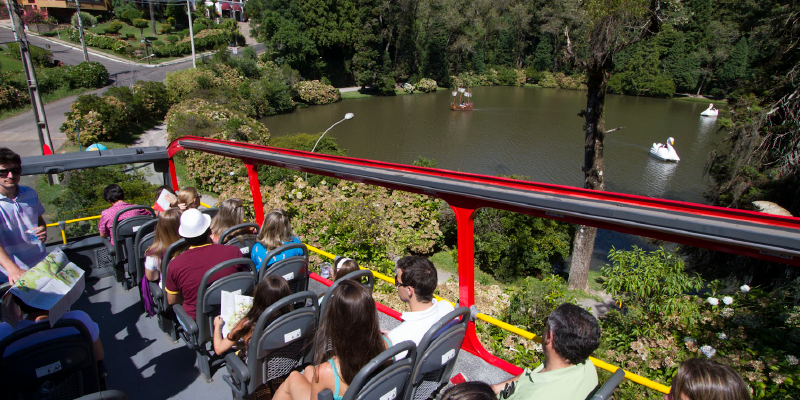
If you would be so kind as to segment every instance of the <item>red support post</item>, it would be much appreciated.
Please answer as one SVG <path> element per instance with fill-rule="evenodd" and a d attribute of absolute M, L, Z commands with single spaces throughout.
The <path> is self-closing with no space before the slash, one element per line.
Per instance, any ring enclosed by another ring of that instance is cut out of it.
<path fill-rule="evenodd" d="M 172 185 L 172 189 L 175 191 L 179 190 L 178 182 L 175 165 L 174 161 L 172 157 L 170 157 L 168 161 L 170 174 Z"/>
<path fill-rule="evenodd" d="M 260 190 L 260 185 L 258 177 L 258 172 L 255 165 L 247 163 L 245 163 L 248 175 L 253 203 L 256 220 L 257 225 L 261 226 L 264 219 L 263 199 Z"/>
<path fill-rule="evenodd" d="M 451 205 L 456 217 L 457 230 L 459 281 L 459 306 L 471 307 L 474 303 L 474 271 L 475 267 L 474 256 L 474 208 L 466 208 Z M 515 376 L 519 375 L 524 371 L 516 366 L 494 356 L 485 349 L 478 339 L 475 329 L 475 322 L 471 321 L 468 326 L 462 349 L 474 354 L 494 366 L 502 369 Z"/>

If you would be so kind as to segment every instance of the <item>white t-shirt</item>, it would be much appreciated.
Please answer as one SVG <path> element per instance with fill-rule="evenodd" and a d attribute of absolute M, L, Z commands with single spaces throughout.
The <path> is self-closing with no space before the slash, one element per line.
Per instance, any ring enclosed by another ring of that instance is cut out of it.
<path fill-rule="evenodd" d="M 19 340 L 6 349 L 4 356 L 12 354 L 18 351 L 49 340 L 76 334 L 77 330 L 73 328 L 59 328 L 42 331 Z M 68 312 L 62 315 L 61 319 L 74 319 L 82 322 L 89 332 L 93 342 L 97 341 L 99 337 L 99 326 L 83 311 L 78 310 Z M 0 324 L 0 340 L 10 335 L 15 331 L 10 324 L 4 322 Z M 36 322 L 29 320 L 22 320 L 18 322 L 17 331 L 33 325 L 35 323 L 49 323 L 48 319 Z"/>
<path fill-rule="evenodd" d="M 425 311 L 407 312 L 402 313 L 403 322 L 399 326 L 392 330 L 387 335 L 393 344 L 397 344 L 407 340 L 412 340 L 417 346 L 429 328 L 447 314 L 455 309 L 453 305 L 446 301 L 438 301 L 434 298 L 432 301 L 433 305 Z M 405 357 L 405 352 L 395 357 L 398 359 Z"/>
<path fill-rule="evenodd" d="M 150 256 L 147 256 L 145 260 L 145 269 L 152 271 L 158 271 L 160 275 L 160 270 L 161 260 L 158 258 Z M 163 283 L 160 279 L 159 282 L 159 287 L 163 288 Z"/>

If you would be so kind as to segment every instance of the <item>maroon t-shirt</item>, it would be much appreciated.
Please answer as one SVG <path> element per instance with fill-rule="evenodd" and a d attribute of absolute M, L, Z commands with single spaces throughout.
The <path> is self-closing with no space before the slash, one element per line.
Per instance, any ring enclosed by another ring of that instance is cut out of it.
<path fill-rule="evenodd" d="M 243 257 L 238 247 L 234 246 L 213 244 L 189 248 L 169 262 L 166 280 L 164 288 L 168 293 L 173 294 L 181 293 L 183 297 L 183 307 L 187 314 L 196 320 L 197 294 L 204 275 L 207 271 L 218 264 L 228 260 Z M 208 283 L 240 271 L 241 266 L 232 266 L 214 274 Z"/>

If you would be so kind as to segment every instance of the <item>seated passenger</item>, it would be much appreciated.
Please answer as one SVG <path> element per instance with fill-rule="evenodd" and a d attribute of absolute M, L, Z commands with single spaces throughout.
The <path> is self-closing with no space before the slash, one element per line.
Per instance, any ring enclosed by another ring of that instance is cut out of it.
<path fill-rule="evenodd" d="M 367 363 L 388 347 L 386 340 L 381 334 L 375 304 L 369 290 L 357 282 L 348 280 L 340 283 L 331 294 L 330 305 L 325 311 L 314 339 L 315 365 L 306 367 L 303 373 L 293 371 L 273 396 L 273 400 L 301 400 L 316 399 L 319 392 L 325 389 L 331 389 L 335 400 L 340 400 L 355 376 Z"/>
<path fill-rule="evenodd" d="M 589 357 L 599 345 L 601 330 L 597 319 L 589 312 L 574 304 L 566 303 L 556 308 L 547 318 L 542 339 L 542 346 L 544 354 L 544 362 L 534 370 L 525 369 L 523 374 L 503 383 L 493 385 L 494 392 L 499 393 L 509 383 L 516 381 L 516 387 L 508 399 L 548 399 L 583 400 L 599 385 L 596 370 Z"/>
<path fill-rule="evenodd" d="M 153 243 L 146 249 L 145 270 L 145 275 L 149 281 L 159 281 L 161 278 L 161 267 L 162 259 L 168 247 L 177 241 L 181 238 L 179 232 L 181 213 L 177 208 L 170 208 L 159 215 L 155 231 Z M 181 252 L 175 252 L 172 257 L 177 256 Z M 163 287 L 163 282 L 159 285 Z"/>
<path fill-rule="evenodd" d="M 187 187 L 179 190 L 176 195 L 178 200 L 177 205 L 182 212 L 188 209 L 195 209 L 199 208 L 200 204 L 200 195 L 194 187 Z"/>
<path fill-rule="evenodd" d="M 397 327 L 389 332 L 387 336 L 394 344 L 409 340 L 418 345 L 424 335 L 432 325 L 454 309 L 453 305 L 446 301 L 438 301 L 432 297 L 438 283 L 437 272 L 433 264 L 426 258 L 419 256 L 406 256 L 397 261 L 395 283 L 399 297 L 403 302 L 407 303 L 411 311 L 402 313 L 402 323 Z M 399 356 L 404 357 L 405 353 Z"/>
<path fill-rule="evenodd" d="M 292 243 L 301 243 L 300 239 L 293 235 L 289 217 L 286 212 L 280 209 L 273 209 L 266 215 L 258 236 L 259 243 L 256 243 L 251 252 L 251 258 L 255 263 L 257 268 L 260 268 L 265 258 L 269 252 L 285 244 Z M 290 249 L 279 254 L 273 257 L 267 262 L 267 266 L 289 257 L 303 255 L 302 249 Z"/>
<path fill-rule="evenodd" d="M 356 261 L 346 257 L 341 257 L 337 256 L 334 260 L 334 265 L 331 278 L 334 282 L 350 273 L 361 270 L 360 269 Z M 324 299 L 325 295 L 324 293 L 319 296 L 319 304 L 321 305 Z"/>
<path fill-rule="evenodd" d="M 211 228 L 212 232 L 211 236 L 213 243 L 218 243 L 221 236 L 226 230 L 234 226 L 244 223 L 244 212 L 242 200 L 237 198 L 230 198 L 225 200 L 220 204 L 218 213 L 212 219 Z M 234 232 L 226 238 L 226 242 L 236 237 L 243 235 L 250 235 L 255 239 L 254 232 L 247 229 L 243 229 Z"/>
<path fill-rule="evenodd" d="M 98 223 L 99 233 L 101 237 L 109 237 L 112 245 L 114 244 L 113 231 L 114 218 L 117 212 L 127 207 L 133 206 L 124 201 L 125 197 L 123 189 L 118 184 L 110 184 L 103 189 L 103 197 L 111 206 L 101 212 L 101 216 Z M 143 209 L 137 209 L 125 212 L 120 215 L 118 219 L 120 221 L 129 218 L 141 215 L 151 215 L 150 211 Z"/>
<path fill-rule="evenodd" d="M 494 392 L 491 386 L 483 382 L 475 381 L 471 381 L 453 385 L 442 394 L 441 400 L 496 400 L 497 396 Z"/>
<path fill-rule="evenodd" d="M 213 344 L 216 354 L 221 355 L 236 344 L 241 349 L 247 349 L 247 346 L 252 336 L 254 328 L 260 316 L 266 309 L 277 301 L 291 294 L 290 289 L 286 280 L 279 276 L 269 275 L 263 278 L 258 284 L 254 290 L 253 303 L 249 311 L 230 330 L 228 336 L 223 338 L 222 329 L 224 321 L 221 316 L 217 316 L 214 320 L 214 329 Z M 287 310 L 282 310 L 279 316 L 289 311 Z"/>
<path fill-rule="evenodd" d="M 664 396 L 665 400 L 751 400 L 749 388 L 738 373 L 730 367 L 707 359 L 697 358 L 682 362 L 672 382 L 670 393 Z"/>
<path fill-rule="evenodd" d="M 44 322 L 49 323 L 49 311 L 31 307 L 13 294 L 9 294 L 12 298 L 14 303 L 19 307 L 19 320 L 17 324 L 16 330 L 7 322 L 0 323 L 0 341 L 16 331 L 26 328 L 34 324 Z M 24 339 L 19 340 L 13 345 L 8 347 L 3 357 L 32 346 L 43 343 L 49 340 L 72 335 L 76 330 L 73 328 L 61 328 L 38 333 Z M 77 310 L 64 313 L 60 318 L 63 319 L 74 319 L 82 322 L 87 329 L 93 342 L 93 350 L 96 360 L 99 361 L 104 358 L 104 350 L 99 337 L 99 327 L 84 311 Z"/>
<path fill-rule="evenodd" d="M 179 255 L 170 261 L 164 289 L 167 293 L 167 300 L 170 305 L 181 303 L 185 311 L 191 318 L 196 319 L 196 305 L 199 286 L 206 271 L 222 262 L 241 257 L 238 247 L 213 244 L 209 241 L 211 217 L 195 209 L 189 209 L 181 214 L 179 233 L 186 241 L 188 248 Z M 233 266 L 215 274 L 208 283 L 237 272 L 237 266 Z"/>
<path fill-rule="evenodd" d="M 169 208 L 178 208 L 178 200 L 176 195 L 174 191 L 168 186 L 163 185 L 156 189 L 155 194 L 155 203 L 153 207 L 152 207 L 156 213 L 156 216 L 159 216 L 161 212 L 165 211 Z M 166 199 L 169 204 L 163 207 L 157 203 L 160 198 L 163 191 L 167 192 Z"/>

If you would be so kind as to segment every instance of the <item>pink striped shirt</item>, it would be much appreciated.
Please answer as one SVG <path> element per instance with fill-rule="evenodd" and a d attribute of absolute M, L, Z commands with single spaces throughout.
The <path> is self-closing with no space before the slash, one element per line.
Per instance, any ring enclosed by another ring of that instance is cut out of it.
<path fill-rule="evenodd" d="M 101 214 L 98 225 L 99 233 L 103 236 L 109 236 L 112 244 L 114 243 L 113 232 L 113 222 L 115 214 L 123 209 L 132 205 L 122 201 L 121 201 L 114 204 L 110 207 L 102 211 Z M 131 217 L 142 215 L 151 215 L 149 211 L 145 209 L 138 209 L 134 210 L 131 210 L 121 214 L 119 218 L 120 221 Z"/>

